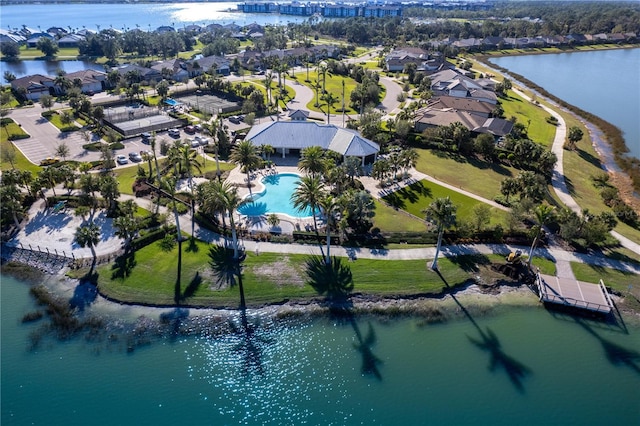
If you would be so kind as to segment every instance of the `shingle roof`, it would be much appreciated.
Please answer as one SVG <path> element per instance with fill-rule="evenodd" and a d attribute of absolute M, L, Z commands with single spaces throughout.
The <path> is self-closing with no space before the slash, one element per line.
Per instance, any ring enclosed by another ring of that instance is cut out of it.
<path fill-rule="evenodd" d="M 263 123 L 253 127 L 246 137 L 256 145 L 270 145 L 277 149 L 301 149 L 313 146 L 317 146 L 334 151 L 346 156 L 356 156 L 361 157 L 376 154 L 379 150 L 379 146 L 375 143 L 360 136 L 357 132 L 332 125 L 324 125 L 313 122 L 299 121 L 280 121 Z"/>

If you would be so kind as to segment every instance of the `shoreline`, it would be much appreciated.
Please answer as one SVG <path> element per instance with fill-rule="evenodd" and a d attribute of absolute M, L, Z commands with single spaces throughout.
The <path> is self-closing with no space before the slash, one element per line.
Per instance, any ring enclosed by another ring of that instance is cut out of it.
<path fill-rule="evenodd" d="M 483 286 L 473 282 L 438 294 L 389 297 L 361 294 L 351 295 L 346 304 L 334 304 L 318 297 L 275 304 L 262 304 L 247 307 L 244 311 L 239 308 L 214 308 L 179 306 L 160 306 L 129 304 L 111 300 L 96 292 L 96 299 L 77 312 L 81 317 L 89 319 L 97 317 L 108 322 L 135 324 L 142 322 L 150 322 L 160 326 L 168 321 L 179 320 L 190 332 L 214 324 L 236 319 L 244 315 L 277 321 L 300 318 L 311 319 L 335 315 L 373 316 L 382 319 L 414 318 L 429 323 L 444 323 L 464 317 L 463 310 L 467 309 L 477 314 L 500 314 L 501 309 L 523 308 L 548 309 L 528 285 L 515 282 L 504 281 L 491 285 Z M 54 274 L 37 271 L 27 265 L 22 265 L 22 270 L 34 271 L 32 278 L 17 277 L 11 272 L 6 273 L 18 281 L 32 287 L 43 286 L 53 296 L 69 302 L 74 295 L 80 281 L 66 276 L 64 270 Z M 625 298 L 613 293 L 612 298 L 619 314 L 627 322 L 640 326 L 640 311 L 625 303 Z M 569 315 L 586 315 L 592 317 L 588 312 L 576 312 Z M 611 321 L 610 317 L 598 318 L 598 321 Z M 559 313 L 564 310 L 551 308 Z"/>
<path fill-rule="evenodd" d="M 507 69 L 490 61 L 493 56 L 483 55 L 473 57 L 490 69 L 496 70 L 502 74 L 511 77 L 525 89 L 543 98 L 554 107 L 574 116 L 586 127 L 594 147 L 599 156 L 603 170 L 618 176 L 623 175 L 622 179 L 618 178 L 620 194 L 626 196 L 625 201 L 630 203 L 636 212 L 640 212 L 640 201 L 638 197 L 640 190 L 640 159 L 629 155 L 629 150 L 621 129 L 598 116 L 573 105 L 549 92 L 544 88 L 523 76 Z M 572 52 L 544 52 L 549 54 L 568 53 Z M 501 55 L 504 56 L 523 56 L 521 55 Z"/>

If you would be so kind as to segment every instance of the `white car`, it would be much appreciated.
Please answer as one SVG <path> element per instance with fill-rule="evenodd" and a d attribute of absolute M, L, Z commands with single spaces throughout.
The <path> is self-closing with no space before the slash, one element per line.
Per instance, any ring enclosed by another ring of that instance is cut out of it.
<path fill-rule="evenodd" d="M 128 164 L 128 160 L 126 156 L 124 155 L 119 155 L 116 157 L 116 161 L 119 165 L 123 165 Z"/>
<path fill-rule="evenodd" d="M 141 162 L 142 160 L 142 158 L 140 154 L 136 152 L 132 152 L 130 153 L 129 154 L 129 159 L 133 162 Z"/>
<path fill-rule="evenodd" d="M 168 130 L 168 135 L 175 138 L 176 137 L 180 137 L 180 130 L 175 128 L 173 128 Z"/>
<path fill-rule="evenodd" d="M 194 137 L 195 141 L 197 141 L 201 146 L 208 145 L 209 143 L 209 138 L 202 136 L 198 136 L 200 135 Z"/>

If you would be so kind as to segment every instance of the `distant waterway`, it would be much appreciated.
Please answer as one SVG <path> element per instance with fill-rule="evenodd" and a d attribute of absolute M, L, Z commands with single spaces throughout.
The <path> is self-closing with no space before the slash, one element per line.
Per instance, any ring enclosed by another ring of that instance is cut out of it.
<path fill-rule="evenodd" d="M 97 425 L 147 424 L 157 426 L 187 423 L 201 425 L 244 424 L 248 425 L 289 424 L 356 425 L 364 424 L 537 425 L 632 425 L 640 420 L 640 328 L 628 324 L 628 330 L 574 317 L 551 314 L 534 301 L 530 306 L 501 306 L 489 311 L 475 308 L 462 297 L 457 300 L 467 313 L 457 320 L 432 325 L 416 318 L 385 320 L 370 316 L 305 318 L 278 323 L 259 311 L 249 311 L 246 323 L 239 314 L 230 318 L 232 333 L 217 334 L 215 326 L 194 337 L 169 336 L 128 353 L 122 345 L 123 337 L 114 332 L 105 340 L 91 335 L 62 343 L 47 337 L 36 350 L 30 350 L 31 337 L 39 332 L 41 322 L 22 324 L 23 315 L 36 309 L 25 284 L 2 275 L 1 280 L 2 407 L 1 422 L 3 426 L 32 424 Z M 147 314 L 148 319 L 159 318 L 157 314 Z M 195 312 L 184 310 L 189 318 Z"/>
<path fill-rule="evenodd" d="M 241 26 L 256 22 L 261 25 L 285 25 L 290 22 L 301 22 L 307 19 L 306 17 L 271 14 L 247 14 L 237 11 L 237 2 L 202 2 L 198 3 L 140 3 L 92 4 L 94 3 L 5 5 L 0 10 L 0 20 L 2 29 L 28 27 L 34 29 L 46 29 L 53 26 L 76 30 L 86 28 L 93 30 L 112 28 L 121 30 L 139 28 L 143 30 L 154 30 L 160 26 L 173 26 L 178 29 L 191 24 L 206 25 L 215 23 L 224 25 L 234 23 Z"/>
<path fill-rule="evenodd" d="M 59 70 L 70 73 L 87 69 L 93 69 L 103 71 L 105 70 L 103 66 L 90 61 L 73 60 L 63 61 L 27 60 L 22 61 L 14 61 L 10 62 L 0 61 L 0 76 L 4 76 L 4 72 L 8 71 L 12 73 L 18 78 L 29 75 L 39 74 L 51 76 L 56 76 Z"/>
<path fill-rule="evenodd" d="M 587 52 L 577 52 L 553 54 L 502 57 L 489 59 L 494 63 L 521 75 L 567 102 L 596 115 L 619 127 L 623 132 L 624 138 L 632 156 L 640 159 L 640 48 L 632 49 L 598 50 Z"/>

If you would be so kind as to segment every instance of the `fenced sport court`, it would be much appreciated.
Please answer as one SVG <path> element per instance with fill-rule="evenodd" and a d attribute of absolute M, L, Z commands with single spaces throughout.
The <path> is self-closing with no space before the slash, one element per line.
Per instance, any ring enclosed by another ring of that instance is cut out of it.
<path fill-rule="evenodd" d="M 182 96 L 174 92 L 172 98 L 183 104 L 187 105 L 191 108 L 207 114 L 212 115 L 231 112 L 239 110 L 242 106 L 237 102 L 224 99 L 214 95 L 202 93 L 191 92 L 190 94 Z"/>
<path fill-rule="evenodd" d="M 134 136 L 146 132 L 150 132 L 164 130 L 174 127 L 179 127 L 183 125 L 181 120 L 171 117 L 167 113 L 156 107 L 149 107 L 139 104 L 131 104 L 133 105 L 105 108 L 104 113 L 104 118 L 105 122 L 126 137 Z"/>

